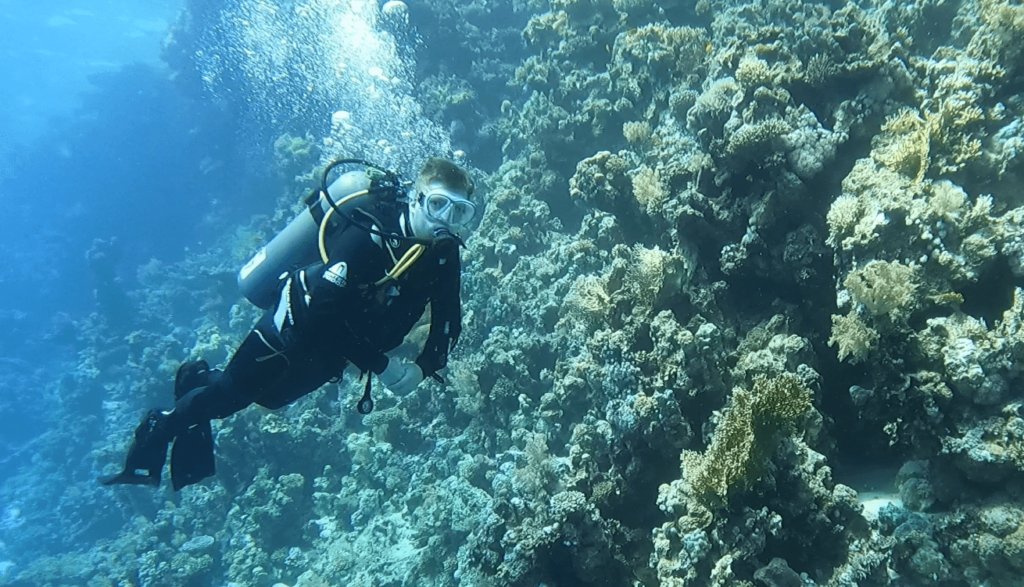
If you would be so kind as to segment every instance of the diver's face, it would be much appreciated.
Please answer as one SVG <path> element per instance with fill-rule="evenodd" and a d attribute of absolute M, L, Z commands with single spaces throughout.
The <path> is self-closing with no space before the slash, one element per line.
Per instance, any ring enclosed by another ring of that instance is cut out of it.
<path fill-rule="evenodd" d="M 477 212 L 475 204 L 469 200 L 466 194 L 450 189 L 442 184 L 434 182 L 425 191 L 417 194 L 410 206 L 410 224 L 415 237 L 434 239 L 446 233 L 457 234 L 467 229 L 475 218 Z"/>

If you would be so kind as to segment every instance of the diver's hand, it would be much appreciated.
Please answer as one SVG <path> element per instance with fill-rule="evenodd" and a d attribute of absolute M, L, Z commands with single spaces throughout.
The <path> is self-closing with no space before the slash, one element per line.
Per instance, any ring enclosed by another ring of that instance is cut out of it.
<path fill-rule="evenodd" d="M 400 395 L 404 395 L 411 392 L 423 381 L 424 377 L 422 370 L 416 363 L 406 364 L 405 373 L 400 381 L 393 386 L 388 387 L 390 390 Z"/>
<path fill-rule="evenodd" d="M 407 394 L 415 389 L 424 378 L 421 368 L 415 363 L 405 363 L 395 358 L 390 358 L 387 367 L 378 377 L 383 384 L 391 391 L 397 394 L 402 395 Z"/>

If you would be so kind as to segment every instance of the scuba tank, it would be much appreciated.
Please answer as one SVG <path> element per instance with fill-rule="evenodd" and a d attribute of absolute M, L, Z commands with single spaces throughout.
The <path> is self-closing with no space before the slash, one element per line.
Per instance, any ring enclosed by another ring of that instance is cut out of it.
<path fill-rule="evenodd" d="M 406 185 L 395 173 L 368 162 L 356 159 L 342 159 L 331 163 L 323 172 L 320 187 L 312 192 L 305 200 L 306 207 L 290 221 L 288 225 L 242 266 L 237 277 L 238 286 L 242 294 L 258 308 L 269 309 L 279 298 L 280 277 L 294 268 L 306 266 L 326 257 L 324 241 L 326 234 L 352 224 L 368 229 L 350 216 L 358 208 L 381 198 L 395 202 L 406 195 Z M 327 177 L 334 168 L 346 164 L 362 165 L 364 169 L 345 172 L 328 186 Z"/>

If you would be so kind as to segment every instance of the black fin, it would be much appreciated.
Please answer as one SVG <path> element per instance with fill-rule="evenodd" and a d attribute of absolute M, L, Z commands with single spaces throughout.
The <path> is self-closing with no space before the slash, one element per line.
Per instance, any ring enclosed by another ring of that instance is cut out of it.
<path fill-rule="evenodd" d="M 160 475 L 141 475 L 133 471 L 126 470 L 116 475 L 100 478 L 99 480 L 101 484 L 107 486 L 124 484 L 139 485 L 144 485 L 159 486 L 160 480 Z"/>
<path fill-rule="evenodd" d="M 134 433 L 134 440 L 128 452 L 125 465 L 121 473 L 100 480 L 103 485 L 128 484 L 159 486 L 162 472 L 167 456 L 167 448 L 172 436 L 168 429 L 168 414 L 158 409 L 148 411 Z"/>
<path fill-rule="evenodd" d="M 174 442 L 171 451 L 171 474 L 173 489 L 177 491 L 186 486 L 197 483 L 215 474 L 214 445 L 210 423 L 206 421 L 194 426 L 178 436 Z"/>
<path fill-rule="evenodd" d="M 210 373 L 208 363 L 204 360 L 190 361 L 181 364 L 176 374 L 174 388 L 175 400 L 179 400 L 191 390 L 208 385 Z"/>

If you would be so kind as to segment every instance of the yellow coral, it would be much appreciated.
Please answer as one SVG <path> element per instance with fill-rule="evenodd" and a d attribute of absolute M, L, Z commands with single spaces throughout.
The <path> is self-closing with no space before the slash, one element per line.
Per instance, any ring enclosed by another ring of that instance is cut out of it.
<path fill-rule="evenodd" d="M 768 86 L 772 85 L 774 76 L 771 69 L 766 61 L 748 54 L 741 58 L 736 71 L 736 78 L 738 82 L 748 89 L 755 88 L 759 86 Z"/>
<path fill-rule="evenodd" d="M 866 358 L 869 351 L 875 344 L 879 337 L 877 332 L 863 323 L 857 315 L 852 311 L 847 315 L 832 315 L 832 334 L 828 342 L 829 347 L 838 344 L 838 358 L 841 362 L 847 357 L 851 357 L 850 363 L 856 363 Z"/>
<path fill-rule="evenodd" d="M 627 270 L 626 282 L 640 306 L 651 307 L 662 287 L 667 266 L 670 261 L 669 255 L 658 247 L 647 249 L 640 245 L 636 245 L 633 249 L 633 261 Z"/>
<path fill-rule="evenodd" d="M 629 29 L 619 34 L 614 42 L 612 62 L 608 70 L 616 86 L 629 99 L 639 99 L 650 88 L 663 82 L 666 76 L 674 77 L 684 84 L 696 83 L 705 67 L 707 56 L 705 47 L 708 41 L 707 32 L 702 29 L 686 27 L 672 27 L 661 24 L 650 24 Z"/>
<path fill-rule="evenodd" d="M 805 68 L 804 79 L 810 86 L 823 86 L 841 70 L 832 60 L 828 55 L 822 54 L 815 54 L 808 62 Z"/>
<path fill-rule="evenodd" d="M 566 298 L 566 302 L 577 307 L 587 313 L 594 315 L 600 315 L 605 312 L 610 302 L 610 298 L 605 290 L 605 284 L 603 279 L 593 276 L 582 276 L 574 282 L 570 295 Z"/>
<path fill-rule="evenodd" d="M 927 184 L 917 184 L 900 173 L 890 170 L 873 158 L 863 158 L 858 161 L 842 183 L 843 195 L 834 202 L 827 218 L 831 231 L 827 241 L 830 246 L 848 250 L 866 245 L 879 239 L 881 228 L 890 223 L 889 211 L 897 211 L 900 215 L 909 209 L 913 215 L 918 208 L 924 208 L 924 201 L 917 203 L 916 196 L 922 193 Z"/>
<path fill-rule="evenodd" d="M 729 112 L 741 91 L 739 85 L 731 78 L 725 78 L 712 81 L 698 97 L 694 106 L 688 114 L 688 119 L 696 120 L 704 116 L 715 117 Z"/>
<path fill-rule="evenodd" d="M 851 232 L 863 216 L 863 207 L 859 198 L 849 195 L 840 195 L 831 205 L 826 218 L 830 231 L 830 244 L 834 245 L 837 237 L 843 236 Z"/>
<path fill-rule="evenodd" d="M 657 410 L 657 401 L 653 398 L 643 393 L 637 393 L 634 397 L 633 410 L 639 418 L 651 420 L 655 417 Z"/>
<path fill-rule="evenodd" d="M 907 309 L 913 302 L 917 287 L 915 280 L 915 268 L 900 263 L 896 261 L 890 262 L 875 260 L 870 262 L 861 269 L 852 271 L 846 278 L 843 284 L 851 293 L 855 301 L 862 304 L 874 315 L 886 314 L 895 317 Z"/>
<path fill-rule="evenodd" d="M 632 121 L 623 124 L 623 134 L 626 140 L 630 143 L 642 143 L 648 140 L 651 135 L 651 127 L 649 123 L 645 121 Z"/>
<path fill-rule="evenodd" d="M 967 196 L 962 189 L 948 181 L 935 182 L 932 186 L 932 195 L 928 202 L 929 211 L 940 218 L 948 220 L 956 220 L 960 218 L 967 200 Z"/>
<path fill-rule="evenodd" d="M 775 451 L 779 434 L 792 431 L 796 422 L 811 408 L 812 394 L 798 376 L 788 373 L 770 379 L 763 376 L 755 377 L 751 391 L 735 389 L 732 396 L 732 405 L 722 413 L 710 445 L 704 454 L 685 450 L 681 456 L 685 480 L 691 491 L 700 498 L 716 495 L 723 498 L 732 492 L 746 489 L 763 474 L 765 464 Z"/>
<path fill-rule="evenodd" d="M 883 126 L 872 151 L 872 156 L 890 169 L 910 175 L 919 183 L 931 166 L 940 173 L 951 173 L 959 170 L 982 154 L 981 134 L 986 117 L 985 111 L 976 104 L 983 102 L 990 85 L 1005 75 L 1005 71 L 998 63 L 973 57 L 967 52 L 949 48 L 940 48 L 928 67 L 928 75 L 935 87 L 919 109 L 905 108 L 890 117 Z"/>
<path fill-rule="evenodd" d="M 957 171 L 970 161 L 980 156 L 982 143 L 978 138 L 970 138 L 968 127 L 974 123 L 984 121 L 984 112 L 974 104 L 972 96 L 964 92 L 958 92 L 947 98 L 939 101 L 936 110 L 932 112 L 926 111 L 929 132 L 933 140 L 944 148 L 936 157 L 940 173 L 947 173 Z"/>
<path fill-rule="evenodd" d="M 882 133 L 878 138 L 871 155 L 875 160 L 892 170 L 914 177 L 915 182 L 921 182 L 930 164 L 930 135 L 926 121 L 913 109 L 905 108 L 889 117 L 881 129 Z"/>
<path fill-rule="evenodd" d="M 580 276 L 573 283 L 564 301 L 565 314 L 559 322 L 557 327 L 572 326 L 581 326 L 590 330 L 596 327 L 604 321 L 611 304 L 611 299 L 606 290 L 606 278 L 594 276 Z"/>
<path fill-rule="evenodd" d="M 655 215 L 659 213 L 668 196 L 668 192 L 657 170 L 644 165 L 637 169 L 632 177 L 633 194 L 641 206 L 648 214 Z"/>
<path fill-rule="evenodd" d="M 726 151 L 729 155 L 754 154 L 761 149 L 768 149 L 773 141 L 792 131 L 792 127 L 784 120 L 776 118 L 772 118 L 760 122 L 743 125 L 729 137 L 726 147 Z"/>
<path fill-rule="evenodd" d="M 1011 3 L 1007 1 L 981 0 L 982 11 L 980 11 L 986 24 L 993 28 L 1006 33 L 1024 33 L 1024 4 L 1018 3 Z"/>
<path fill-rule="evenodd" d="M 620 35 L 615 41 L 616 59 L 626 55 L 637 58 L 648 64 L 660 62 L 667 62 L 673 65 L 673 71 L 688 71 L 697 69 L 706 57 L 707 32 L 703 29 L 690 27 L 669 27 L 659 24 L 650 24 L 630 29 Z"/>

